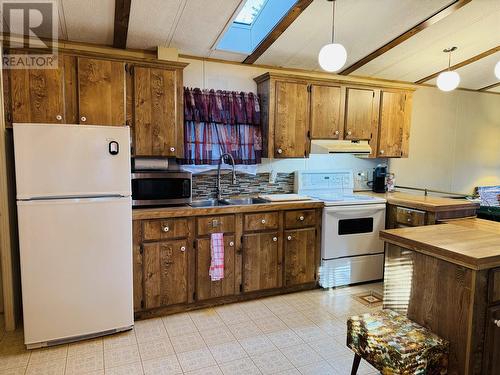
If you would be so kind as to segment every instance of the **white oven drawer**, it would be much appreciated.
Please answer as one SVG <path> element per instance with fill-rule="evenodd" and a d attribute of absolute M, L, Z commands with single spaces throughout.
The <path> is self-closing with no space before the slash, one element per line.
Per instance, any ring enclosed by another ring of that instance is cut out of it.
<path fill-rule="evenodd" d="M 326 288 L 371 281 L 383 279 L 384 257 L 384 253 L 380 254 L 336 259 L 326 261 L 322 261 L 319 274 L 320 278 L 319 283 L 321 287 Z"/>

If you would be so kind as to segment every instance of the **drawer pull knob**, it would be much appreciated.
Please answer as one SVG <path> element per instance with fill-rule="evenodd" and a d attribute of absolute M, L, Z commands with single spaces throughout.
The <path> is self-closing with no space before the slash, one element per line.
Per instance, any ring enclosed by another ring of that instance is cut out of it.
<path fill-rule="evenodd" d="M 288 241 L 292 240 L 292 236 L 289 235 L 287 238 Z"/>
<path fill-rule="evenodd" d="M 273 237 L 273 242 L 277 242 L 277 237 Z"/>
<path fill-rule="evenodd" d="M 166 226 L 162 228 L 163 232 L 168 232 L 169 231 L 169 227 L 167 226 Z"/>
<path fill-rule="evenodd" d="M 62 115 L 56 115 L 56 119 L 60 121 L 61 119 L 62 121 Z"/>
<path fill-rule="evenodd" d="M 284 151 L 280 148 L 278 148 L 277 151 L 278 154 L 282 154 L 283 152 Z"/>
<path fill-rule="evenodd" d="M 262 224 L 266 224 L 266 220 L 264 219 L 262 219 L 261 222 Z"/>
<path fill-rule="evenodd" d="M 170 151 L 173 152 L 175 152 L 175 147 L 170 147 Z"/>
<path fill-rule="evenodd" d="M 340 134 L 339 133 L 339 131 L 337 130 L 333 133 L 336 135 Z"/>
<path fill-rule="evenodd" d="M 181 246 L 180 250 L 182 251 L 180 252 L 185 252 L 186 248 L 185 246 Z"/>
<path fill-rule="evenodd" d="M 304 219 L 304 216 L 300 216 L 299 219 L 300 221 L 304 221 L 305 217 Z"/>
<path fill-rule="evenodd" d="M 408 218 L 407 221 L 410 222 L 411 222 L 411 218 Z"/>
<path fill-rule="evenodd" d="M 230 247 L 233 247 L 234 246 L 234 242 L 232 241 L 230 241 L 229 244 Z"/>
<path fill-rule="evenodd" d="M 383 155 L 385 151 L 383 150 L 378 151 L 381 152 L 379 153 Z"/>
<path fill-rule="evenodd" d="M 500 319 L 496 320 L 494 320 L 494 324 L 498 327 L 500 327 Z"/>
<path fill-rule="evenodd" d="M 351 135 L 352 133 L 353 132 L 349 131 L 348 130 L 347 135 Z"/>
<path fill-rule="evenodd" d="M 82 122 L 86 122 L 86 120 L 87 120 L 85 116 L 82 116 L 81 119 Z"/>

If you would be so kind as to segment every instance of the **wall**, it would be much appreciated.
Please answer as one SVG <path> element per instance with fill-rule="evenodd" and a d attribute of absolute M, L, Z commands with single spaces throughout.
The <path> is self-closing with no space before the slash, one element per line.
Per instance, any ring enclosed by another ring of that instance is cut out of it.
<path fill-rule="evenodd" d="M 410 151 L 408 159 L 394 159 L 389 162 L 390 169 L 396 175 L 396 184 L 441 190 L 458 193 L 472 193 L 475 186 L 500 184 L 500 95 L 470 92 L 458 90 L 446 94 L 434 88 L 421 88 L 415 92 L 410 137 Z"/>
<path fill-rule="evenodd" d="M 252 78 L 273 70 L 256 67 L 214 62 L 209 62 L 191 59 L 180 59 L 190 64 L 184 70 L 184 85 L 188 87 L 196 87 L 204 89 L 216 89 L 237 91 L 256 92 L 258 87 Z M 307 159 L 283 159 L 277 160 L 263 159 L 263 163 L 257 167 L 257 173 L 269 173 L 273 171 L 281 173 L 290 173 L 297 170 L 314 169 L 351 169 L 356 173 L 370 171 L 378 164 L 387 160 L 383 159 L 368 159 L 358 158 L 351 155 L 312 155 Z M 359 180 L 356 188 L 367 188 Z"/>

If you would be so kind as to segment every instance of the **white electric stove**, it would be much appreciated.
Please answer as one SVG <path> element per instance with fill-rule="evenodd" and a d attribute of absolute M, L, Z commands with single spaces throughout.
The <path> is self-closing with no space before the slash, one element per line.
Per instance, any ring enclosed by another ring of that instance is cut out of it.
<path fill-rule="evenodd" d="M 353 193 L 354 185 L 352 170 L 322 170 L 320 171 L 297 171 L 295 175 L 295 191 L 299 194 L 323 201 L 325 205 L 323 212 L 321 249 L 320 285 L 326 288 L 378 280 L 383 278 L 384 251 L 384 243 L 378 238 L 379 231 L 385 228 L 385 218 L 386 200 L 382 198 Z"/>

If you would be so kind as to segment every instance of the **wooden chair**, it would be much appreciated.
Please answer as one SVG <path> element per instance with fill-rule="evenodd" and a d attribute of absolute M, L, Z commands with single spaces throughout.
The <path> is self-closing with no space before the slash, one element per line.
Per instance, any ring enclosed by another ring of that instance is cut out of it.
<path fill-rule="evenodd" d="M 377 312 L 354 316 L 347 320 L 347 345 L 355 354 L 351 374 L 356 375 L 362 357 L 384 375 L 408 375 L 412 374 L 439 375 L 447 374 L 449 343 L 423 327 L 410 320 L 406 317 L 390 310 L 384 310 Z"/>

